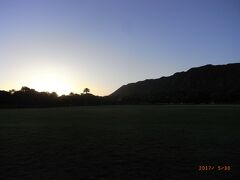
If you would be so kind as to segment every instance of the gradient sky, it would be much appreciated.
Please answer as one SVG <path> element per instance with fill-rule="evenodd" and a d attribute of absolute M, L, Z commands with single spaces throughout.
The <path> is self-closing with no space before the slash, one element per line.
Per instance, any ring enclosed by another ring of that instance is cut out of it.
<path fill-rule="evenodd" d="M 186 70 L 191 67 L 209 64 L 220 64 L 240 62 L 240 0 L 234 0 L 0 0 L 0 90 L 19 89 L 24 85 L 40 91 L 55 91 L 59 94 L 72 92 L 79 93 L 86 87 L 90 88 L 92 93 L 98 95 L 107 95 L 111 93 L 122 85 L 141 80 L 168 76 L 178 71 Z"/>

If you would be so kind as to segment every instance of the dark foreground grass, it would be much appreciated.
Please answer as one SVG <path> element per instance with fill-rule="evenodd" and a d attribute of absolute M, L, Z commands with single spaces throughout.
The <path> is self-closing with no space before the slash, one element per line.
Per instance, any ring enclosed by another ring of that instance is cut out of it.
<path fill-rule="evenodd" d="M 240 179 L 240 106 L 221 105 L 213 106 L 202 105 L 196 106 L 111 106 L 44 109 L 18 109 L 0 110 L 0 179 L 47 179 L 51 180 L 64 179 L 111 179 L 122 180 L 129 179 L 133 180 L 146 179 L 217 179 Z M 231 171 L 198 171 L 198 165 L 207 165 L 218 166 L 231 165 Z"/>

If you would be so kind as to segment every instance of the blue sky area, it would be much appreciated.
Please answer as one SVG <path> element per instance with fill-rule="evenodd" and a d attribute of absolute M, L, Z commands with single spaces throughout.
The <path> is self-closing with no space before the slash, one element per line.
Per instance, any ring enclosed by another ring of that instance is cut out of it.
<path fill-rule="evenodd" d="M 95 95 L 108 95 L 124 84 L 141 80 L 161 77 L 170 75 L 178 71 L 186 70 L 192 67 L 208 64 L 222 64 L 240 62 L 240 0 L 234 0 L 20 0 L 0 0 L 0 89 L 18 89 L 22 86 L 28 86 L 40 91 L 55 91 L 59 94 L 67 94 L 72 91 L 79 94 L 87 86 Z"/>

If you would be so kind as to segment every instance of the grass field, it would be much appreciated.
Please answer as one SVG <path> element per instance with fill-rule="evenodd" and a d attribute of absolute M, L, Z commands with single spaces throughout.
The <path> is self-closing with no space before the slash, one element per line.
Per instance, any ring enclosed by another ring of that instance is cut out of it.
<path fill-rule="evenodd" d="M 114 179 L 118 180 L 132 179 L 165 179 L 169 180 L 174 179 L 240 179 L 240 105 L 198 105 L 194 106 L 186 105 L 177 105 L 160 106 L 114 106 L 57 108 L 41 109 L 0 109 L 0 179 L 47 179 L 51 180 L 64 179 Z M 207 165 L 218 166 L 231 165 L 231 171 L 198 171 L 198 165 Z"/>

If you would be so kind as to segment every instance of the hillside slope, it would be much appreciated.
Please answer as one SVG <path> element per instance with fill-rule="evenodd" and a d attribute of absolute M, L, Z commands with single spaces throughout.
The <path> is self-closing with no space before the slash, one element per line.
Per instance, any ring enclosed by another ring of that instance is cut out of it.
<path fill-rule="evenodd" d="M 192 68 L 185 72 L 178 72 L 171 76 L 167 77 L 162 77 L 158 79 L 154 79 L 141 81 L 134 83 L 128 84 L 121 87 L 109 96 L 111 98 L 123 102 L 130 102 L 134 103 L 138 102 L 169 103 L 240 103 L 240 63 L 234 63 L 236 64 L 216 65 L 206 65 L 202 67 Z"/>

